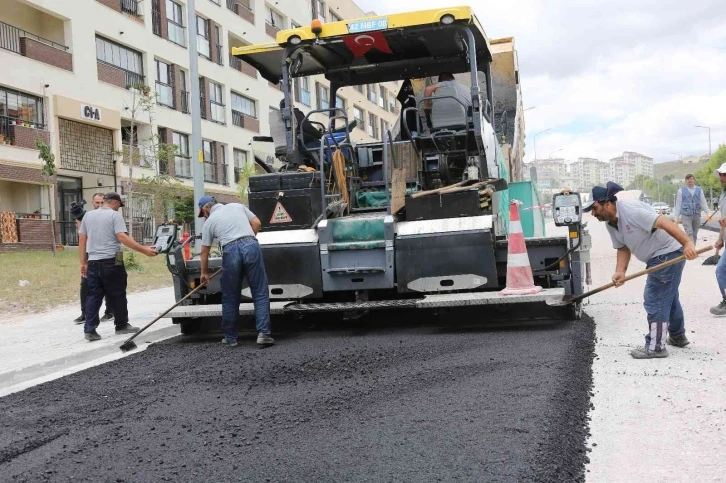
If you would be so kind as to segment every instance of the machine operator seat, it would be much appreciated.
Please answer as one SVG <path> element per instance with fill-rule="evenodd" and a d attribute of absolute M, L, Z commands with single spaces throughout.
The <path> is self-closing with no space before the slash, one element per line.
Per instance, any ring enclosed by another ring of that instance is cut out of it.
<path fill-rule="evenodd" d="M 436 132 L 441 130 L 454 131 L 466 130 L 468 128 L 471 109 L 471 95 L 464 85 L 455 82 L 447 82 L 447 85 L 439 87 L 435 92 L 433 97 L 431 109 L 431 115 L 432 131 Z M 445 96 L 452 96 L 453 98 Z"/>

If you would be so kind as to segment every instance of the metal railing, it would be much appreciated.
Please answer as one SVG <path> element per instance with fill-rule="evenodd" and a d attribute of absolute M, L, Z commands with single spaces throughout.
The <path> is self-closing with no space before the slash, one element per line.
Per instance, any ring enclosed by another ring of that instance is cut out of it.
<path fill-rule="evenodd" d="M 143 14 L 142 0 L 120 0 L 120 7 L 122 12 L 131 15 L 141 18 Z"/>
<path fill-rule="evenodd" d="M 4 137 L 1 143 L 3 142 L 7 142 L 13 139 L 13 137 L 10 131 L 10 126 L 14 123 L 18 125 L 22 125 L 27 123 L 34 127 L 35 129 L 44 130 L 46 129 L 45 125 L 31 120 L 24 120 L 16 117 L 0 116 L 0 136 Z"/>
<path fill-rule="evenodd" d="M 0 22 L 0 48 L 21 54 L 20 41 L 21 38 L 26 37 L 34 40 L 62 51 L 66 51 L 70 50 L 67 46 L 57 43 L 13 26 L 2 22 Z"/>
<path fill-rule="evenodd" d="M 61 244 L 67 246 L 78 246 L 78 232 L 75 221 L 59 221 Z"/>
<path fill-rule="evenodd" d="M 217 177 L 216 162 L 212 162 L 204 161 L 204 181 L 211 183 L 217 183 Z"/>
<path fill-rule="evenodd" d="M 190 96 L 190 92 L 185 90 L 181 90 L 181 109 L 182 113 L 189 114 L 190 112 L 190 107 L 189 102 Z"/>
<path fill-rule="evenodd" d="M 174 107 L 173 90 L 171 85 L 156 81 L 157 103 L 169 107 Z"/>
<path fill-rule="evenodd" d="M 234 125 L 238 127 L 244 128 L 246 127 L 245 118 L 257 119 L 255 117 L 236 110 L 232 110 L 232 121 Z"/>
<path fill-rule="evenodd" d="M 51 219 L 49 214 L 34 213 L 26 213 L 16 212 L 15 215 L 16 215 L 16 219 L 20 220 L 21 219 L 32 219 L 47 220 Z"/>
<path fill-rule="evenodd" d="M 145 85 L 145 76 L 119 67 L 112 64 L 107 64 L 124 72 L 125 78 L 126 88 L 130 88 L 137 85 Z"/>
<path fill-rule="evenodd" d="M 186 30 L 185 26 L 181 25 L 170 19 L 167 19 L 168 33 L 168 40 L 174 43 L 183 47 L 186 47 Z"/>

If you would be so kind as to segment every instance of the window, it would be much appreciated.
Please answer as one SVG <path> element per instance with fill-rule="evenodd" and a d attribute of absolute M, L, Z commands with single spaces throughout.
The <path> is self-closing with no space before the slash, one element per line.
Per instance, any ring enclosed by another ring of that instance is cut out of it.
<path fill-rule="evenodd" d="M 209 20 L 198 16 L 197 17 L 197 48 L 199 55 L 211 60 L 210 43 Z"/>
<path fill-rule="evenodd" d="M 265 21 L 269 24 L 278 28 L 279 29 L 283 29 L 283 21 L 282 17 L 279 13 L 272 9 L 268 6 L 266 6 L 266 17 Z"/>
<path fill-rule="evenodd" d="M 368 100 L 375 104 L 377 101 L 377 93 L 375 84 L 370 84 L 367 86 L 368 92 Z"/>
<path fill-rule="evenodd" d="M 380 85 L 379 90 L 380 88 L 379 102 L 379 106 L 385 110 L 387 107 L 387 91 L 385 87 Z"/>
<path fill-rule="evenodd" d="M 162 105 L 174 108 L 171 69 L 170 65 L 159 60 L 155 60 L 156 68 L 156 88 L 157 102 Z"/>
<path fill-rule="evenodd" d="M 388 100 L 389 106 L 388 110 L 391 112 L 395 112 L 396 108 L 396 104 L 397 100 L 395 96 L 390 96 Z"/>
<path fill-rule="evenodd" d="M 322 84 L 318 84 L 317 99 L 317 109 L 329 109 L 330 107 L 329 99 L 330 95 L 330 91 L 328 87 Z"/>
<path fill-rule="evenodd" d="M 297 93 L 296 100 L 306 106 L 311 106 L 310 90 L 308 77 L 300 77 L 295 79 L 296 89 Z"/>
<path fill-rule="evenodd" d="M 235 183 L 239 183 L 240 179 L 240 173 L 243 172 L 248 161 L 248 152 L 235 148 L 233 151 L 234 175 Z"/>
<path fill-rule="evenodd" d="M 338 95 L 336 95 L 336 107 L 345 110 L 347 113 L 347 109 L 346 100 Z M 341 113 L 336 113 L 339 114 L 343 114 Z"/>
<path fill-rule="evenodd" d="M 329 11 L 330 15 L 331 22 L 339 22 L 343 20 L 342 17 L 338 16 L 332 9 Z"/>
<path fill-rule="evenodd" d="M 249 98 L 238 94 L 232 91 L 232 104 L 233 124 L 239 127 L 244 127 L 244 122 L 243 117 L 248 116 L 253 118 L 257 118 L 256 109 L 256 102 Z"/>
<path fill-rule="evenodd" d="M 189 105 L 190 99 L 190 93 L 187 86 L 187 75 L 186 71 L 179 69 L 179 81 L 181 89 L 180 95 L 181 97 L 181 111 L 186 114 L 190 114 L 190 109 Z"/>
<path fill-rule="evenodd" d="M 326 21 L 326 8 L 325 3 L 319 0 L 315 0 L 316 2 L 317 14 L 317 18 L 324 22 Z"/>
<path fill-rule="evenodd" d="M 216 40 L 216 62 L 220 65 L 224 65 L 223 61 L 224 55 L 223 43 L 222 36 L 222 28 L 218 25 L 215 26 Z"/>
<path fill-rule="evenodd" d="M 354 119 L 358 121 L 357 126 L 361 129 L 365 130 L 365 120 L 363 112 L 359 107 L 355 106 L 354 107 Z"/>
<path fill-rule="evenodd" d="M 204 182 L 216 183 L 217 180 L 215 149 L 215 142 L 203 140 L 203 148 L 204 170 Z"/>
<path fill-rule="evenodd" d="M 374 138 L 378 138 L 378 123 L 377 118 L 374 114 L 370 113 L 369 114 L 369 121 L 367 131 L 370 136 Z"/>
<path fill-rule="evenodd" d="M 35 125 L 36 128 L 45 129 L 44 120 L 43 99 L 2 87 L 0 87 L 0 135 L 9 136 L 9 126 L 11 122 L 27 122 Z"/>
<path fill-rule="evenodd" d="M 225 106 L 223 98 L 223 89 L 221 85 L 210 81 L 209 84 L 209 93 L 211 108 L 211 121 L 222 124 L 226 124 L 225 110 Z"/>
<path fill-rule="evenodd" d="M 387 121 L 382 119 L 381 122 L 381 138 L 382 140 L 386 132 L 390 130 L 390 126 L 388 122 Z"/>
<path fill-rule="evenodd" d="M 185 29 L 183 19 L 183 11 L 181 5 L 171 0 L 166 0 L 166 9 L 168 29 L 168 39 L 177 44 L 182 46 L 186 46 Z"/>
<path fill-rule="evenodd" d="M 191 167 L 191 161 L 189 155 L 189 141 L 187 135 L 176 132 L 172 132 L 172 143 L 176 146 L 175 163 L 175 176 L 183 178 L 192 178 Z"/>
<path fill-rule="evenodd" d="M 221 165 L 222 177 L 221 184 L 225 186 L 229 186 L 228 171 L 228 166 L 226 156 L 226 145 L 220 145 L 220 150 L 219 150 Z"/>
<path fill-rule="evenodd" d="M 96 46 L 97 60 L 116 67 L 125 71 L 127 87 L 144 83 L 142 54 L 135 50 L 131 49 L 99 36 L 96 36 Z"/>

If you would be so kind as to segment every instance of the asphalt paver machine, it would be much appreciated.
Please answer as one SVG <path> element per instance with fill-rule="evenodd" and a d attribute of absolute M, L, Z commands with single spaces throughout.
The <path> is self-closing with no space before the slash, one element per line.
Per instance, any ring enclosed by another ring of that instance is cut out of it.
<path fill-rule="evenodd" d="M 568 227 L 566 236 L 527 237 L 526 248 L 535 284 L 543 289 L 533 294 L 503 295 L 507 274 L 511 174 L 495 132 L 494 93 L 489 40 L 470 7 L 454 7 L 326 23 L 315 20 L 312 25 L 278 32 L 276 42 L 233 49 L 231 54 L 254 67 L 268 82 L 280 86 L 284 96 L 279 108 L 270 110 L 270 136 L 255 139 L 273 143 L 279 169 L 249 178 L 249 208 L 263 221 L 259 236 L 269 283 L 272 314 L 306 315 L 333 312 L 351 316 L 387 309 L 444 309 L 475 305 L 482 320 L 523 312 L 529 318 L 580 317 L 580 304 L 562 308 L 547 307 L 546 298 L 584 293 L 590 238 L 582 224 L 579 194 L 563 191 L 552 199 L 556 225 Z M 380 135 L 381 141 L 357 143 L 351 138 L 360 120 L 349 120 L 347 110 L 336 104 L 339 89 L 397 81 L 397 123 Z M 218 325 L 221 315 L 220 276 L 169 314 L 186 335 L 197 331 L 205 321 Z M 185 258 L 178 230 L 166 230 L 173 237 L 166 252 L 178 301 L 200 283 L 200 260 Z M 294 80 L 322 74 L 330 83 L 328 104 L 304 114 L 293 106 Z M 443 72 L 451 73 L 467 88 L 465 97 L 453 87 L 439 88 L 433 96 L 424 97 L 424 89 Z M 253 314 L 250 290 L 244 285 L 240 315 Z M 210 259 L 210 270 L 222 266 L 220 257 Z"/>

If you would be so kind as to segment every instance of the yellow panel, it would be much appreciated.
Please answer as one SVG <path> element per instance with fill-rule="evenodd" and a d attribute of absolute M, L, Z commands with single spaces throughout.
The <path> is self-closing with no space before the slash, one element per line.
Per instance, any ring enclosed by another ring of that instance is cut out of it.
<path fill-rule="evenodd" d="M 240 47 L 233 47 L 231 51 L 233 56 L 244 55 L 250 55 L 254 54 L 271 52 L 283 49 L 277 44 L 273 42 L 272 43 L 258 44 Z"/>
<path fill-rule="evenodd" d="M 413 27 L 423 25 L 438 23 L 443 15 L 450 14 L 454 16 L 456 20 L 467 20 L 472 21 L 473 15 L 471 7 L 451 7 L 446 8 L 388 15 L 350 19 L 337 22 L 323 23 L 320 38 L 327 38 L 340 37 L 349 35 L 347 24 L 357 21 L 388 18 L 388 29 Z M 316 37 L 310 26 L 294 29 L 290 29 L 278 32 L 276 38 L 278 44 L 285 45 L 291 36 L 296 35 L 303 40 L 314 40 Z"/>

